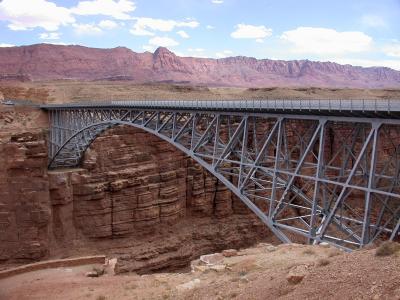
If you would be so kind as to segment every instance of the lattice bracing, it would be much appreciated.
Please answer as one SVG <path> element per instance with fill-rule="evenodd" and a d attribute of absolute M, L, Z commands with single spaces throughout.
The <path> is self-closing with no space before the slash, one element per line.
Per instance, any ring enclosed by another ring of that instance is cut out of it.
<path fill-rule="evenodd" d="M 311 243 L 327 242 L 346 249 L 354 249 L 380 239 L 399 240 L 400 208 L 400 183 L 399 179 L 400 165 L 400 122 L 396 117 L 380 116 L 341 116 L 337 114 L 312 113 L 300 114 L 252 110 L 242 111 L 226 109 L 206 109 L 174 107 L 152 107 L 114 104 L 106 106 L 47 106 L 51 124 L 49 138 L 49 168 L 65 168 L 79 166 L 85 151 L 98 135 L 109 128 L 119 125 L 133 126 L 144 130 L 169 142 L 194 159 L 222 182 L 261 219 L 278 238 L 284 242 L 293 241 Z"/>

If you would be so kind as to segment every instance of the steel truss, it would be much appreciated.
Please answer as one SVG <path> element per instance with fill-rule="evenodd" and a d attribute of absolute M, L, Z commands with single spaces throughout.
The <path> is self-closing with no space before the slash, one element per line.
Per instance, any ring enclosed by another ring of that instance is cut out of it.
<path fill-rule="evenodd" d="M 117 107 L 61 107 L 47 108 L 51 123 L 49 141 L 50 168 L 77 167 L 80 163 L 85 151 L 97 136 L 109 128 L 118 125 L 129 125 L 145 130 L 169 142 L 195 160 L 223 183 L 255 213 L 282 242 L 292 241 L 314 243 L 327 242 L 346 249 L 354 249 L 380 239 L 399 240 L 400 212 L 400 188 L 399 183 L 400 161 L 400 123 L 396 120 L 369 118 L 351 118 L 331 116 L 294 115 L 213 111 Z"/>

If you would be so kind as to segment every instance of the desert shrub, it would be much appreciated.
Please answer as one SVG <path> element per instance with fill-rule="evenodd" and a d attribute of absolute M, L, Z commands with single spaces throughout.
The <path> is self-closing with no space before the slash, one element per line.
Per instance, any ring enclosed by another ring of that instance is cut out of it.
<path fill-rule="evenodd" d="M 319 260 L 318 258 L 317 265 L 320 266 L 325 266 L 330 264 L 330 260 L 326 258 L 320 258 Z"/>
<path fill-rule="evenodd" d="M 390 256 L 394 254 L 399 251 L 400 251 L 400 244 L 395 242 L 389 241 L 385 241 L 387 242 L 383 242 L 376 250 L 375 255 L 378 256 Z"/>
<path fill-rule="evenodd" d="M 307 248 L 303 251 L 303 254 L 310 255 L 314 255 L 315 253 L 315 251 L 313 249 Z"/>
<path fill-rule="evenodd" d="M 329 256 L 327 257 L 334 257 L 342 254 L 342 251 L 341 251 L 337 249 L 331 249 L 333 250 L 329 251 L 327 255 Z"/>

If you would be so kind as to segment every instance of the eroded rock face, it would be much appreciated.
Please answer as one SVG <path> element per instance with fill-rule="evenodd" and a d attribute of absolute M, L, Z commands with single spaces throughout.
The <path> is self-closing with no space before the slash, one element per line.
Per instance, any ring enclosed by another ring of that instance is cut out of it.
<path fill-rule="evenodd" d="M 117 272 L 133 271 L 140 272 L 180 267 L 202 254 L 231 247 L 244 247 L 268 236 L 268 232 L 264 225 L 238 200 L 233 198 L 230 191 L 202 168 L 170 144 L 140 130 L 130 127 L 116 127 L 97 138 L 86 153 L 82 169 L 66 171 L 49 172 L 50 192 L 53 215 L 53 231 L 55 239 L 55 253 L 60 253 L 60 249 L 70 254 L 86 251 L 98 251 L 118 256 Z"/>
<path fill-rule="evenodd" d="M 47 146 L 45 140 L 45 133 L 38 130 L 16 134 L 0 132 L 0 240 L 0 262 L 37 260 L 49 257 L 97 254 L 104 254 L 118 258 L 116 272 L 136 271 L 143 272 L 180 268 L 201 255 L 231 248 L 237 249 L 251 245 L 261 240 L 271 241 L 275 239 L 262 223 L 223 185 L 201 167 L 170 144 L 140 130 L 130 127 L 115 127 L 97 138 L 88 150 L 80 169 L 47 171 Z M 377 168 L 382 170 L 382 164 L 389 158 L 393 140 L 398 140 L 399 134 L 396 128 L 389 128 L 380 142 Z M 325 151 L 327 159 L 341 147 L 342 140 L 336 137 L 351 135 L 351 127 L 339 126 L 336 134 L 328 138 Z M 356 207 L 362 207 L 365 195 L 353 193 L 351 198 Z M 294 134 L 290 129 L 287 133 L 289 144 L 295 144 Z M 12 111 L 12 115 L 18 120 L 26 115 Z M 303 186 L 303 182 L 297 178 L 296 185 Z M 303 191 L 311 197 L 311 191 Z M 302 124 L 292 124 L 301 128 Z M 38 123 L 35 118 L 32 123 Z"/>
<path fill-rule="evenodd" d="M 230 247 L 244 247 L 268 236 L 267 229 L 238 199 L 234 199 L 230 191 L 202 168 L 170 144 L 140 130 L 129 127 L 116 127 L 96 139 L 87 152 L 81 169 L 49 172 L 50 192 L 53 210 L 53 229 L 55 240 L 55 253 L 59 253 L 61 247 L 71 254 L 81 251 L 98 251 L 118 256 L 117 272 L 133 271 L 144 272 L 183 266 L 191 260 L 205 253 Z"/>
<path fill-rule="evenodd" d="M 54 257 L 103 253 L 118 258 L 117 272 L 133 271 L 144 272 L 186 266 L 189 261 L 201 255 L 227 248 L 236 248 L 248 246 L 269 235 L 264 225 L 239 201 L 233 198 L 230 192 L 211 175 L 168 143 L 134 128 L 118 127 L 97 138 L 86 154 L 82 168 L 48 172 L 45 123 L 39 114 L 32 122 L 41 126 L 30 131 L 26 128 L 2 127 L 0 145 L 0 223 L 0 262 L 10 263 L 31 261 Z M 16 118 L 23 118 L 23 113 L 11 109 L 10 113 Z"/>
<path fill-rule="evenodd" d="M 47 147 L 44 133 L 26 133 L 13 135 L 7 142 L 0 143 L 0 249 L 0 261 L 5 261 L 10 259 L 19 260 L 32 260 L 47 256 L 49 248 L 49 231 L 51 224 L 51 211 L 47 173 Z"/>

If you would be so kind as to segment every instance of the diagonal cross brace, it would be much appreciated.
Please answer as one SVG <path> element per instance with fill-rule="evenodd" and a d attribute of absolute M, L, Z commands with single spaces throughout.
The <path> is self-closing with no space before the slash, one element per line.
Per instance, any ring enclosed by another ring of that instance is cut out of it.
<path fill-rule="evenodd" d="M 284 199 L 291 188 L 293 184 L 297 174 L 298 174 L 309 152 L 314 145 L 314 144 L 323 125 L 325 124 L 326 120 L 320 120 L 319 124 L 315 130 L 311 139 L 301 158 L 298 163 L 294 172 L 287 184 L 285 189 L 275 209 L 272 214 L 272 218 L 275 218 L 280 209 Z M 274 201 L 274 199 L 271 200 Z"/>
<path fill-rule="evenodd" d="M 249 172 L 243 181 L 240 187 L 241 192 L 247 182 L 253 175 L 256 170 L 259 163 L 265 151 L 271 142 L 272 139 L 279 125 L 282 121 L 281 117 L 275 123 L 262 147 L 255 160 L 251 167 L 250 171 Z"/>
<path fill-rule="evenodd" d="M 336 212 L 340 204 L 344 198 L 345 193 L 347 188 L 345 187 L 349 184 L 353 177 L 362 158 L 369 144 L 372 137 L 377 129 L 378 128 L 374 127 L 370 130 L 370 132 L 365 142 L 349 175 L 349 176 L 346 181 L 345 185 L 342 189 L 329 215 L 325 218 L 318 231 L 317 232 L 317 242 L 321 241 L 327 229 L 327 228 Z"/>
<path fill-rule="evenodd" d="M 246 115 L 241 121 L 239 125 L 235 131 L 231 139 L 228 143 L 224 149 L 222 153 L 215 163 L 214 165 L 214 169 L 215 169 L 219 166 L 231 149 L 232 145 L 235 143 L 243 129 L 245 123 Z"/>

